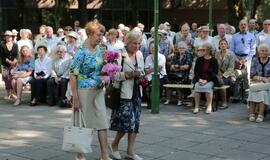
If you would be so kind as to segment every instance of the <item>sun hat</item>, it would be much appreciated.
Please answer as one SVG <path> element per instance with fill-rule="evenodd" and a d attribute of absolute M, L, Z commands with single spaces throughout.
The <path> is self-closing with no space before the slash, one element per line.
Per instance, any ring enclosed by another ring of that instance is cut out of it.
<path fill-rule="evenodd" d="M 6 36 L 14 36 L 14 35 L 10 30 L 6 30 L 4 34 Z"/>
<path fill-rule="evenodd" d="M 77 41 L 78 37 L 78 36 L 76 32 L 75 31 L 71 31 L 68 35 L 70 37 L 72 37 L 76 39 Z"/>

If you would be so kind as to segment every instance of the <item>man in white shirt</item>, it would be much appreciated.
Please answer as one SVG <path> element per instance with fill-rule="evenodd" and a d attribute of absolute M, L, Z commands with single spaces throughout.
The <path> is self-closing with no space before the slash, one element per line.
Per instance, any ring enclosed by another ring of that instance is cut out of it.
<path fill-rule="evenodd" d="M 220 50 L 219 47 L 219 41 L 223 39 L 225 39 L 228 43 L 230 46 L 231 40 L 232 37 L 226 34 L 226 25 L 224 24 L 219 24 L 217 28 L 218 34 L 219 35 L 214 36 L 212 40 L 212 45 L 213 45 L 216 52 L 218 52 Z"/>

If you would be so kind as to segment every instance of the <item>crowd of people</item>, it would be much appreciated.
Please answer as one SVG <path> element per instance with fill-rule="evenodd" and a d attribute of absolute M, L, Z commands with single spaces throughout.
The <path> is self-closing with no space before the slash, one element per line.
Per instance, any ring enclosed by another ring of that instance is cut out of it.
<path fill-rule="evenodd" d="M 151 109 L 151 84 L 154 67 L 155 50 L 154 43 L 154 26 L 150 30 L 151 35 L 147 37 L 144 33 L 144 26 L 141 22 L 135 27 L 131 28 L 121 24 L 116 28 L 112 28 L 107 31 L 103 25 L 97 21 L 88 22 L 85 28 L 80 27 L 79 20 L 74 27 L 68 26 L 57 29 L 56 35 L 52 26 L 41 25 L 38 33 L 33 39 L 31 29 L 21 29 L 18 38 L 16 30 L 7 30 L 4 34 L 4 40 L 0 46 L 2 75 L 7 95 L 5 99 L 14 100 L 14 106 L 21 105 L 22 89 L 30 83 L 31 95 L 30 106 L 35 106 L 41 103 L 46 103 L 50 106 L 58 105 L 63 107 L 72 106 L 75 111 L 80 109 L 85 115 L 86 127 L 95 128 L 98 132 L 102 160 L 109 160 L 108 145 L 112 158 L 121 159 L 118 147 L 121 139 L 127 133 L 128 137 L 127 158 L 138 160 L 144 159 L 135 153 L 134 146 L 139 129 L 142 97 L 146 97 L 147 107 Z M 172 98 L 175 93 L 178 107 L 183 105 L 182 99 L 192 95 L 195 100 L 194 115 L 201 110 L 200 103 L 201 97 L 205 97 L 206 114 L 210 114 L 212 110 L 213 92 L 215 86 L 229 85 L 229 89 L 220 90 L 221 100 L 220 109 L 228 109 L 228 101 L 238 104 L 241 100 L 249 106 L 249 121 L 263 122 L 265 111 L 270 103 L 269 95 L 270 73 L 269 51 L 270 41 L 270 20 L 266 19 L 263 23 L 262 30 L 256 27 L 256 19 L 240 20 L 239 25 L 239 32 L 235 33 L 236 29 L 228 24 L 217 24 L 217 35 L 209 36 L 211 31 L 207 25 L 198 26 L 193 22 L 190 29 L 189 23 L 185 23 L 180 26 L 178 32 L 173 32 L 168 22 L 160 24 L 158 30 L 158 71 L 160 83 L 160 94 L 166 105 L 172 102 Z M 114 79 L 117 83 L 121 83 L 121 99 L 119 108 L 112 112 L 109 126 L 106 117 L 106 107 L 104 101 L 104 90 L 100 87 L 102 82 L 100 78 L 106 55 L 109 51 L 118 52 L 123 71 L 116 74 Z M 187 89 L 166 89 L 162 87 L 165 83 L 182 84 L 190 84 L 194 86 L 191 90 Z M 107 128 L 117 132 L 111 144 L 107 143 Z M 141 78 L 147 78 L 148 86 L 141 87 L 137 80 Z M 76 159 L 85 159 L 84 154 L 76 154 Z"/>

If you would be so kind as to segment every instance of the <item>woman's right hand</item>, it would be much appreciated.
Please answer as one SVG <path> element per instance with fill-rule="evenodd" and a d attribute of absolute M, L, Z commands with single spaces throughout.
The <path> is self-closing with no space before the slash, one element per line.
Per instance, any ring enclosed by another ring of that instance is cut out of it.
<path fill-rule="evenodd" d="M 80 107 L 80 102 L 78 97 L 73 97 L 73 107 L 74 111 L 79 111 Z"/>

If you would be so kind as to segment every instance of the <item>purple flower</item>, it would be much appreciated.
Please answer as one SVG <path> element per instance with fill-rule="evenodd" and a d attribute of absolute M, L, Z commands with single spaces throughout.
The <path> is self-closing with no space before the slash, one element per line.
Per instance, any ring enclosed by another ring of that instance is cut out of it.
<path fill-rule="evenodd" d="M 106 73 L 108 77 L 109 76 L 111 78 L 113 78 L 114 77 L 116 73 L 121 71 L 122 67 L 116 64 L 108 63 L 104 65 L 102 69 L 102 72 Z"/>
<path fill-rule="evenodd" d="M 111 80 L 112 79 L 108 76 L 101 76 L 100 78 L 103 83 L 109 84 Z"/>
<path fill-rule="evenodd" d="M 112 62 L 116 61 L 119 57 L 119 54 L 120 53 L 111 51 L 107 53 L 106 57 L 106 61 L 108 62 Z"/>

